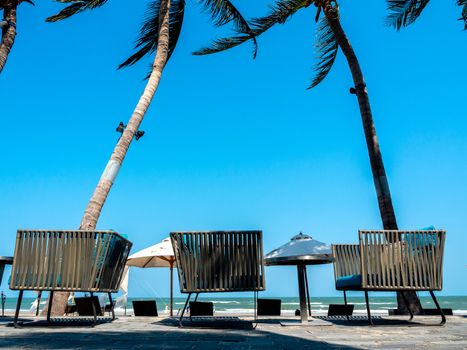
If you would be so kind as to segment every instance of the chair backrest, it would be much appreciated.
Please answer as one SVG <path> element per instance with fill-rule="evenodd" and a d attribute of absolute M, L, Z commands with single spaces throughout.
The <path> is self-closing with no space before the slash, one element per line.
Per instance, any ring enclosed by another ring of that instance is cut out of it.
<path fill-rule="evenodd" d="M 442 290 L 442 273 L 445 237 L 446 232 L 442 230 L 394 231 L 361 231 L 359 233 L 361 261 L 362 287 L 367 289 L 422 290 Z"/>
<path fill-rule="evenodd" d="M 10 288 L 14 290 L 43 290 L 66 291 L 89 291 L 114 292 L 118 291 L 124 267 L 132 245 L 133 244 L 114 231 L 92 231 L 18 230 L 17 234 L 15 251 Z"/>
<path fill-rule="evenodd" d="M 356 244 L 332 244 L 333 255 L 334 259 L 333 260 L 335 280 L 341 277 L 355 275 L 361 275 L 360 245 Z"/>
<path fill-rule="evenodd" d="M 216 292 L 253 291 L 260 291 L 265 289 L 262 235 L 262 231 L 217 231 L 213 232 L 171 232 L 171 238 L 176 259 L 181 293 Z"/>
<path fill-rule="evenodd" d="M 4 270 L 5 265 L 4 264 L 0 264 L 0 287 L 2 282 Z"/>

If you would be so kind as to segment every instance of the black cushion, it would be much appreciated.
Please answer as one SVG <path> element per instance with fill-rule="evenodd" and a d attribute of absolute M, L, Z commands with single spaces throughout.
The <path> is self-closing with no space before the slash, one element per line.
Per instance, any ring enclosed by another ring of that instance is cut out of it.
<path fill-rule="evenodd" d="M 154 300 L 133 300 L 132 302 L 133 306 L 134 316 L 158 316 L 156 301 Z"/>
<path fill-rule="evenodd" d="M 190 311 L 190 316 L 213 316 L 214 312 L 213 302 L 191 302 L 189 303 Z"/>
<path fill-rule="evenodd" d="M 281 300 L 279 299 L 258 299 L 257 302 L 257 312 L 258 316 L 280 316 L 281 314 Z"/>
<path fill-rule="evenodd" d="M 354 304 L 346 304 L 348 305 L 342 304 L 330 304 L 328 310 L 328 316 L 352 316 L 354 308 Z"/>
<path fill-rule="evenodd" d="M 98 297 L 97 296 L 94 296 L 90 297 L 76 297 L 75 300 L 77 311 L 80 316 L 93 316 L 93 309 L 92 305 L 94 304 L 97 316 L 102 316 L 102 312 Z"/>

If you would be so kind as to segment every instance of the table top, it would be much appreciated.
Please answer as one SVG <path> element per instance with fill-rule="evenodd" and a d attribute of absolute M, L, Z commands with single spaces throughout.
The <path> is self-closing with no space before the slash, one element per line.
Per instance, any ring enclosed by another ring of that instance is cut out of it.
<path fill-rule="evenodd" d="M 13 262 L 13 257 L 0 256 L 0 264 L 6 265 L 10 264 L 10 266 Z"/>
<path fill-rule="evenodd" d="M 313 265 L 328 264 L 333 262 L 333 257 L 328 254 L 314 254 L 312 255 L 305 255 L 285 257 L 270 258 L 265 261 L 265 264 L 268 266 L 283 265 L 281 266 L 290 265 Z"/>

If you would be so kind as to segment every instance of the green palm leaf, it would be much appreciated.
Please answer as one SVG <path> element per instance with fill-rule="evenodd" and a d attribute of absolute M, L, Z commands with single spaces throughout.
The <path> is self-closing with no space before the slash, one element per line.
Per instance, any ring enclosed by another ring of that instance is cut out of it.
<path fill-rule="evenodd" d="M 149 4 L 145 19 L 138 38 L 135 45 L 136 52 L 121 64 L 119 65 L 118 69 L 135 64 L 146 55 L 152 54 L 157 48 L 159 33 L 159 21 L 161 0 L 155 0 Z M 168 60 L 175 49 L 182 27 L 184 15 L 185 0 L 172 0 L 169 12 L 169 45 Z"/>
<path fill-rule="evenodd" d="M 398 30 L 415 22 L 429 2 L 429 0 L 387 0 L 387 8 L 390 13 L 388 15 L 386 20 L 387 24 L 394 27 Z"/>
<path fill-rule="evenodd" d="M 250 21 L 250 25 L 252 29 L 252 34 L 257 37 L 276 24 L 283 24 L 286 20 L 300 9 L 309 6 L 311 2 L 310 0 L 280 0 L 271 6 L 269 15 L 263 17 L 255 18 Z M 241 35 L 217 39 L 209 46 L 196 51 L 193 55 L 201 55 L 212 54 L 232 48 L 252 39 L 250 35 L 241 34 Z"/>
<path fill-rule="evenodd" d="M 91 9 L 91 10 L 104 5 L 108 0 L 56 0 L 57 2 L 71 4 L 56 14 L 47 18 L 46 21 L 49 22 L 54 22 L 65 19 L 85 10 Z"/>
<path fill-rule="evenodd" d="M 238 33 L 246 34 L 252 40 L 253 44 L 253 57 L 256 57 L 257 49 L 257 45 L 256 38 L 247 21 L 242 15 L 236 7 L 228 0 L 203 0 L 205 9 L 210 12 L 212 18 L 216 26 L 222 26 L 231 22 L 233 22 L 235 31 Z"/>
<path fill-rule="evenodd" d="M 338 51 L 338 44 L 335 37 L 334 33 L 330 27 L 326 18 L 322 18 L 318 26 L 317 31 L 317 40 L 315 45 L 316 51 L 318 54 L 318 61 L 314 69 L 316 75 L 308 89 L 313 88 L 322 82 L 326 77 L 332 68 L 336 58 Z"/>

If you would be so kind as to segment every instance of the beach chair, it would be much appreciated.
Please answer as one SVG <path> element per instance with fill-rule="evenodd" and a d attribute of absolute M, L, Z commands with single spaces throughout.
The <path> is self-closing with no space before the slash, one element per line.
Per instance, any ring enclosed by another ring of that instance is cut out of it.
<path fill-rule="evenodd" d="M 344 291 L 344 300 L 347 305 L 346 291 L 364 291 L 369 325 L 372 325 L 371 315 L 368 295 L 368 291 L 393 291 L 397 292 L 410 291 L 429 291 L 441 318 L 440 326 L 446 322 L 446 318 L 433 292 L 442 290 L 442 271 L 445 236 L 446 232 L 442 230 L 392 231 L 367 231 L 359 230 L 359 244 L 336 244 L 332 246 L 334 257 L 334 269 L 336 289 Z M 413 314 L 403 293 L 401 294 L 410 314 L 410 320 L 414 319 Z"/>
<path fill-rule="evenodd" d="M 195 294 L 195 302 L 200 293 L 235 292 L 245 292 L 249 291 L 254 293 L 254 316 L 256 322 L 256 308 L 257 292 L 265 290 L 265 282 L 263 256 L 262 231 L 214 231 L 212 232 L 174 232 L 170 234 L 177 264 L 180 287 L 180 291 L 188 296 L 179 320 L 180 327 L 182 327 L 182 320 L 191 296 Z"/>
<path fill-rule="evenodd" d="M 6 257 L 0 256 L 0 285 L 1 285 L 3 277 L 5 266 L 6 265 L 11 265 L 13 262 L 13 258 L 11 257 Z"/>
<path fill-rule="evenodd" d="M 47 316 L 47 321 L 51 323 L 51 311 L 54 292 L 89 292 L 92 297 L 94 292 L 107 293 L 112 305 L 112 298 L 111 293 L 117 292 L 119 287 L 126 260 L 133 244 L 114 231 L 86 231 L 82 230 L 74 231 L 40 230 L 18 230 L 10 286 L 11 290 L 20 290 L 14 320 L 14 326 L 18 327 L 18 319 L 23 293 L 26 290 L 50 292 Z M 92 326 L 97 323 L 97 309 L 93 314 L 94 318 Z M 112 308 L 112 320 L 116 318 Z"/>

